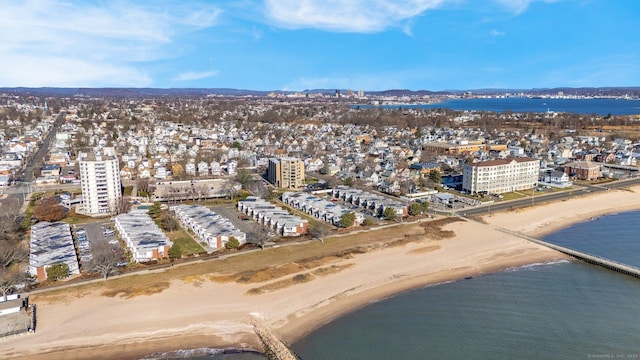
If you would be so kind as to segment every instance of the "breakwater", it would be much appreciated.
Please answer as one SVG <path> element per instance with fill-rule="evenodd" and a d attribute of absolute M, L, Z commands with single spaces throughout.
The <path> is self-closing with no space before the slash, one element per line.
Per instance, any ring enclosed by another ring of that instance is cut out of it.
<path fill-rule="evenodd" d="M 299 360 L 299 357 L 296 355 L 264 325 L 254 320 L 253 324 L 255 332 L 263 345 L 265 355 L 266 355 L 269 360 Z"/>

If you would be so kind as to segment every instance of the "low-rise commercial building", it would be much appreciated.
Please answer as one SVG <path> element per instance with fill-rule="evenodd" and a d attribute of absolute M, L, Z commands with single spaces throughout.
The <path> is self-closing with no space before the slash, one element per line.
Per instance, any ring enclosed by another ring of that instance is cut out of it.
<path fill-rule="evenodd" d="M 128 213 L 119 215 L 115 217 L 115 227 L 126 244 L 132 255 L 132 259 L 136 262 L 146 262 L 163 258 L 168 256 L 169 249 L 173 244 L 152 219 L 145 210 L 134 210 Z"/>
<path fill-rule="evenodd" d="M 44 281 L 47 277 L 46 270 L 49 266 L 62 263 L 66 264 L 69 269 L 69 275 L 78 274 L 80 273 L 78 261 L 69 224 L 64 222 L 40 222 L 33 225 L 31 229 L 29 264 L 28 272 L 33 276 L 37 277 L 38 281 Z"/>

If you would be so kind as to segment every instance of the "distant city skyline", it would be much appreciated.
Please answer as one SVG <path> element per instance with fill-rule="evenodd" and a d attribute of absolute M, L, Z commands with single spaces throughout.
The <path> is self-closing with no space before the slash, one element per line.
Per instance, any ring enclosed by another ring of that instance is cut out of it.
<path fill-rule="evenodd" d="M 431 90 L 504 88 L 639 86 L 640 82 L 640 45 L 635 22 L 640 16 L 640 2 L 628 0 L 331 0 L 127 1 L 30 0 L 19 2 L 0 0 L 0 87 L 145 87 L 168 88 L 224 88 L 301 91 L 306 89 L 331 88 L 373 91 L 391 89 Z"/>

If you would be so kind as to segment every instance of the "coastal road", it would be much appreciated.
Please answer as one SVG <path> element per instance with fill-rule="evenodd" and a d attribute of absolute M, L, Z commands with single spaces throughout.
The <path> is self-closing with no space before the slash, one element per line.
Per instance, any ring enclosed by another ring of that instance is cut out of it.
<path fill-rule="evenodd" d="M 565 191 L 541 195 L 535 195 L 527 198 L 507 201 L 501 201 L 482 205 L 474 208 L 461 210 L 457 211 L 458 214 L 466 216 L 487 214 L 493 211 L 501 211 L 530 206 L 549 202 L 560 201 L 565 201 L 573 197 L 592 193 L 605 192 L 611 189 L 617 189 L 640 184 L 640 178 L 633 178 L 596 185 L 586 185 L 579 189 L 574 189 L 569 191 Z"/>

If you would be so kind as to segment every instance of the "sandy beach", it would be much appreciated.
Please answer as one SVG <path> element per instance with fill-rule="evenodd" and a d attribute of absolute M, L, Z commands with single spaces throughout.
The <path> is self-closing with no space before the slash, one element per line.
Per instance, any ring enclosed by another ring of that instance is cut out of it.
<path fill-rule="evenodd" d="M 503 228 L 538 236 L 603 214 L 640 209 L 640 186 L 629 190 L 614 190 L 603 193 L 585 195 L 563 202 L 494 214 L 484 218 L 485 223 L 473 221 L 453 222 L 443 228 L 455 232 L 455 237 L 437 240 L 426 237 L 414 239 L 407 244 L 364 253 L 340 260 L 332 264 L 343 268 L 338 272 L 314 277 L 311 281 L 256 295 L 246 294 L 257 284 L 241 284 L 234 282 L 215 282 L 206 273 L 199 277 L 177 278 L 154 294 L 124 298 L 120 296 L 106 296 L 103 290 L 70 290 L 56 295 L 36 294 L 29 299 L 38 305 L 38 327 L 36 333 L 0 339 L 0 349 L 4 358 L 55 359 L 117 359 L 136 358 L 156 352 L 202 347 L 217 348 L 231 347 L 261 349 L 250 325 L 251 318 L 259 318 L 284 340 L 290 343 L 331 320 L 372 302 L 415 288 L 503 270 L 507 268 L 565 259 L 564 255 L 497 230 Z"/>

